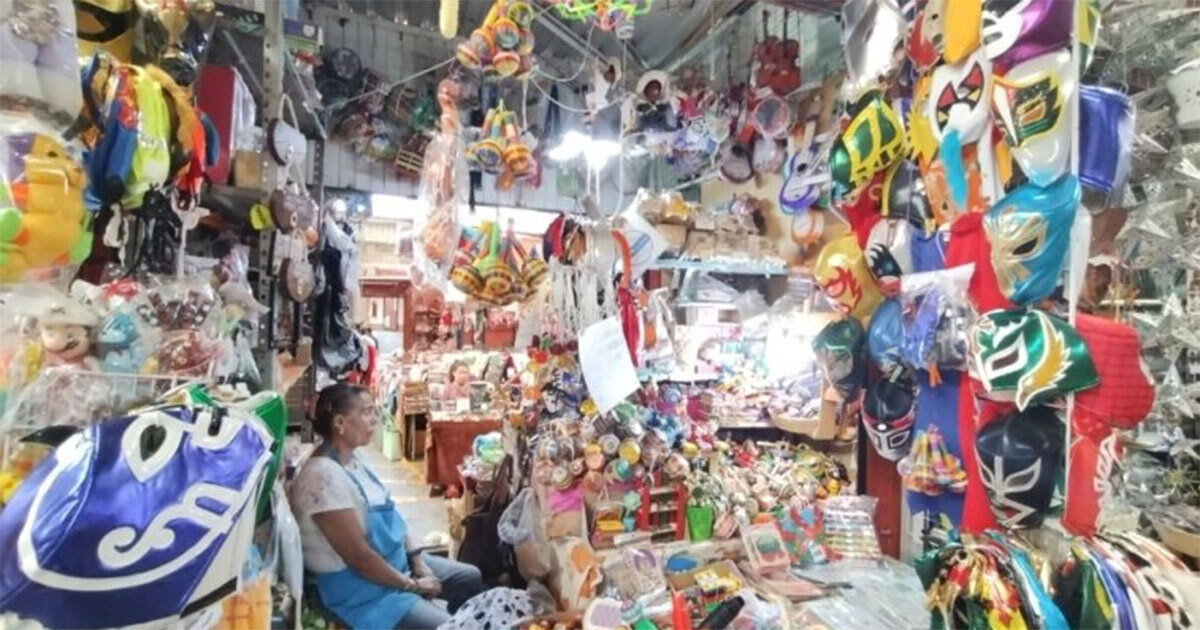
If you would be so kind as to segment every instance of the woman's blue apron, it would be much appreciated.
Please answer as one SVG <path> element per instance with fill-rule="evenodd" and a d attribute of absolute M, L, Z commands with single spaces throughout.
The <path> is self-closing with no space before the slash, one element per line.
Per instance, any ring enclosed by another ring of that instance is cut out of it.
<path fill-rule="evenodd" d="M 341 621 L 355 629 L 374 630 L 395 628 L 420 598 L 417 594 L 388 587 L 367 580 L 348 567 L 342 570 L 317 575 L 317 588 L 322 604 Z M 366 520 L 366 535 L 371 548 L 398 571 L 407 575 L 409 568 L 406 546 L 406 525 L 385 489 L 386 500 L 382 504 L 371 506 L 361 484 L 356 477 L 343 467 L 344 471 L 358 489 L 367 507 Z M 374 483 L 385 488 L 370 469 L 360 463 Z"/>

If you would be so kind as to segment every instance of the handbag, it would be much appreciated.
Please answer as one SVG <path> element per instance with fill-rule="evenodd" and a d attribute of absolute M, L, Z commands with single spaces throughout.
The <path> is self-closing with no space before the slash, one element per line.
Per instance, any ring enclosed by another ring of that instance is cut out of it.
<path fill-rule="evenodd" d="M 506 455 L 496 473 L 492 492 L 480 507 L 463 520 L 463 539 L 457 555 L 459 561 L 476 566 L 480 571 L 485 582 L 493 583 L 499 577 L 515 565 L 512 547 L 501 540 L 498 529 L 502 516 L 510 501 L 511 496 L 510 481 L 512 465 L 512 455 Z"/>

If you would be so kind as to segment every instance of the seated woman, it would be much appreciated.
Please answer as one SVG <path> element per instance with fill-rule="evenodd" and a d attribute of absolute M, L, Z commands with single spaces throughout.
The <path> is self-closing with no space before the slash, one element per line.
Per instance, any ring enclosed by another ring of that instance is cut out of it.
<path fill-rule="evenodd" d="M 361 386 L 339 383 L 322 390 L 315 409 L 314 430 L 324 439 L 304 465 L 289 490 L 290 503 L 299 523 L 306 571 L 315 574 L 317 590 L 324 608 L 353 629 L 425 629 L 439 626 L 463 603 L 484 589 L 478 568 L 440 557 L 408 552 L 415 547 L 407 538 L 407 527 L 382 483 L 356 453 L 356 448 L 370 443 L 379 419 L 368 392 Z M 435 596 L 447 600 L 449 613 L 430 601 Z"/>

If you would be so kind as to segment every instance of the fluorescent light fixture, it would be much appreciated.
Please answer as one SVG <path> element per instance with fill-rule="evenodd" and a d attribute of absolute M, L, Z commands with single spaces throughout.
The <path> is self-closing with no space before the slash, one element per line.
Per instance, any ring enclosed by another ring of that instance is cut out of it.
<path fill-rule="evenodd" d="M 621 149 L 619 143 L 611 140 L 597 140 L 576 130 L 569 130 L 563 136 L 559 145 L 549 150 L 546 155 L 552 160 L 559 162 L 574 160 L 582 155 L 587 162 L 590 169 L 598 172 L 611 158 L 620 154 Z"/>
<path fill-rule="evenodd" d="M 599 171 L 613 157 L 619 155 L 621 151 L 620 144 L 614 141 L 608 140 L 594 140 L 587 145 L 584 150 L 584 155 L 589 167 L 594 171 Z"/>
<path fill-rule="evenodd" d="M 558 146 L 551 149 L 547 152 L 547 156 L 551 159 L 558 162 L 568 161 L 578 158 L 584 151 L 586 146 L 591 142 L 591 138 L 575 130 L 569 130 L 563 136 Z"/>
<path fill-rule="evenodd" d="M 504 206 L 477 204 L 475 213 L 471 214 L 469 206 L 461 203 L 457 209 L 456 218 L 461 224 L 476 226 L 482 221 L 499 219 L 503 228 L 507 228 L 507 221 L 512 220 L 515 232 L 527 234 L 543 234 L 551 222 L 557 217 L 558 213 Z M 411 220 L 418 226 L 422 225 L 429 212 L 428 204 L 424 200 L 396 195 L 374 194 L 371 203 L 374 219 Z"/>

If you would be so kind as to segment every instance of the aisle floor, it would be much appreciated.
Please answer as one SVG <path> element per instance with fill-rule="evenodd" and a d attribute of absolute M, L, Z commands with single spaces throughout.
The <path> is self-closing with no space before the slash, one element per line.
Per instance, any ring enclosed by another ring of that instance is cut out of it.
<path fill-rule="evenodd" d="M 387 460 L 377 446 L 373 444 L 362 449 L 369 464 L 390 492 L 398 510 L 405 520 L 411 537 L 417 545 L 424 546 L 426 536 L 435 532 L 448 533 L 446 508 L 444 499 L 440 497 L 429 497 L 430 486 L 425 483 L 424 461 L 412 462 L 403 459 L 395 461 Z"/>

